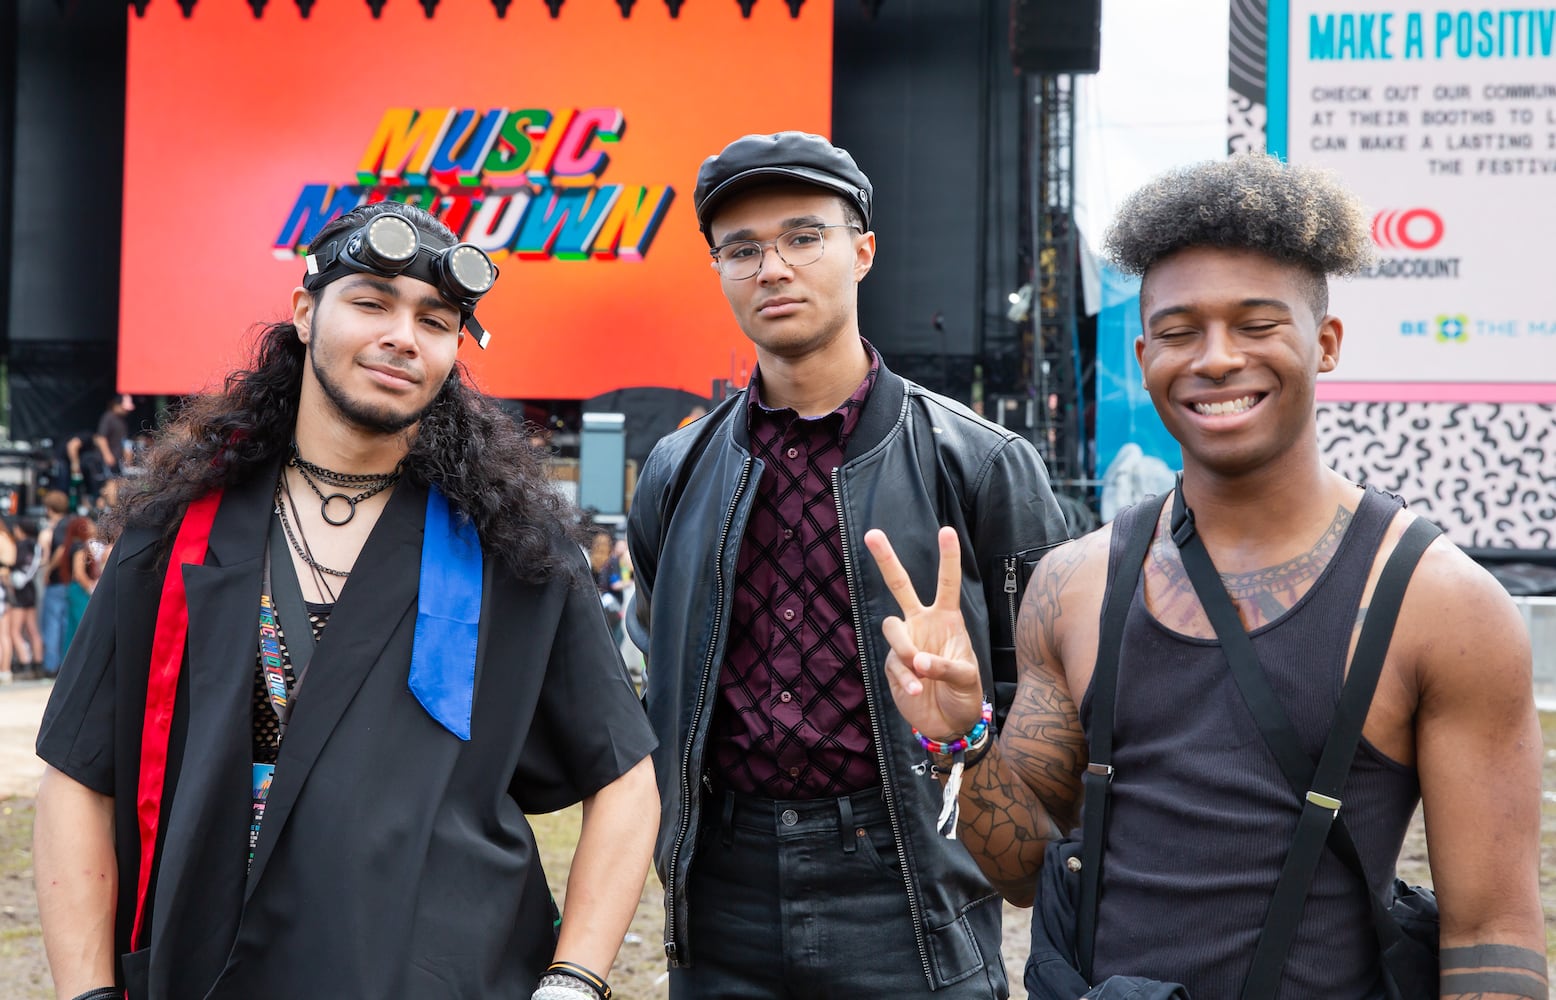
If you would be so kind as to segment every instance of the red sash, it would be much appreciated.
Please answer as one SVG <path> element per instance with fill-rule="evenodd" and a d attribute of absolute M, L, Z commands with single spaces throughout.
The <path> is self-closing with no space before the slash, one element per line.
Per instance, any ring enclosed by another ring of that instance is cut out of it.
<path fill-rule="evenodd" d="M 151 654 L 138 781 L 137 813 L 139 822 L 140 852 L 136 909 L 130 948 L 138 951 L 155 853 L 165 783 L 168 749 L 178 683 L 183 661 L 188 627 L 188 609 L 182 566 L 203 564 L 221 495 L 220 489 L 189 504 L 174 543 L 159 604 Z"/>

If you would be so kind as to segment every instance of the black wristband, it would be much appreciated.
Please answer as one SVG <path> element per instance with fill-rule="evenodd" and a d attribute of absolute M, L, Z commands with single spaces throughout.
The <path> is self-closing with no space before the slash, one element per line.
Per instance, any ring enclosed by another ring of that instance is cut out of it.
<path fill-rule="evenodd" d="M 992 733 L 986 733 L 986 737 L 981 741 L 981 745 L 975 745 L 965 752 L 963 764 L 965 769 L 973 767 L 985 757 L 993 746 L 995 739 Z"/>
<path fill-rule="evenodd" d="M 122 1000 L 123 990 L 113 986 L 96 988 L 80 994 L 73 998 L 73 1000 Z"/>
<path fill-rule="evenodd" d="M 612 990 L 604 978 L 579 964 L 563 960 L 554 961 L 545 971 L 547 975 L 561 974 L 583 983 L 593 990 L 600 1000 L 612 1000 Z"/>

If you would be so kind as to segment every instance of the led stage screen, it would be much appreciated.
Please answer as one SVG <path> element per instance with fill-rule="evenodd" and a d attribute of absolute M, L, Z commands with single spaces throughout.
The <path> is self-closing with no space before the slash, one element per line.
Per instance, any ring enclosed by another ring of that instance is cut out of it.
<path fill-rule="evenodd" d="M 757 3 L 747 19 L 730 0 L 688 2 L 674 20 L 663 3 L 638 3 L 629 20 L 608 0 L 572 0 L 554 20 L 540 2 L 513 3 L 500 20 L 488 0 L 443 0 L 432 19 L 412 0 L 390 0 L 377 20 L 360 0 L 322 0 L 305 21 L 291 2 L 273 2 L 257 20 L 246 3 L 204 0 L 187 20 L 174 2 L 153 3 L 129 24 L 119 382 L 122 392 L 181 394 L 211 388 L 242 357 L 255 323 L 284 319 L 304 268 L 299 252 L 328 219 L 366 200 L 400 199 L 429 209 L 497 260 L 502 276 L 477 313 L 494 338 L 485 353 L 467 341 L 461 352 L 483 390 L 513 398 L 587 398 L 618 387 L 659 385 L 707 394 L 711 380 L 748 368 L 753 357 L 718 289 L 691 206 L 696 172 L 701 160 L 741 134 L 786 129 L 830 131 L 832 3 L 810 0 L 795 19 L 784 3 Z"/>

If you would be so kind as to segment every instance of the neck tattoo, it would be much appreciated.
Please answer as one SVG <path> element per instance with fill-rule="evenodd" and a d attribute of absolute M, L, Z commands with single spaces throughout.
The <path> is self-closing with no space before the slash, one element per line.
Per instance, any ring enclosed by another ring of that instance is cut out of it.
<path fill-rule="evenodd" d="M 287 465 L 298 470 L 301 477 L 320 501 L 321 518 L 331 526 L 344 526 L 354 518 L 357 504 L 395 485 L 401 476 L 403 461 L 388 473 L 364 474 L 351 474 L 335 472 L 302 459 L 294 441 Z M 320 482 L 329 487 L 361 488 L 355 495 L 337 491 L 326 494 L 320 486 Z M 340 505 L 345 504 L 344 516 L 341 516 Z"/>

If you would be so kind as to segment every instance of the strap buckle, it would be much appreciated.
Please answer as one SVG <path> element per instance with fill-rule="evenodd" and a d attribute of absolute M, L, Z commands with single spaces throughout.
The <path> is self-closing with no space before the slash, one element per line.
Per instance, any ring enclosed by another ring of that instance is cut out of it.
<path fill-rule="evenodd" d="M 1182 549 L 1193 539 L 1197 532 L 1194 512 L 1187 507 L 1183 495 L 1183 476 L 1181 472 L 1176 476 L 1172 509 L 1169 522 L 1169 528 L 1173 542 L 1177 548 Z"/>
<path fill-rule="evenodd" d="M 1110 782 L 1114 774 L 1115 769 L 1111 765 L 1100 763 L 1089 763 L 1087 766 L 1088 773 L 1104 777 Z"/>
<path fill-rule="evenodd" d="M 1337 815 L 1341 807 L 1342 803 L 1340 799 L 1325 795 L 1315 790 L 1309 790 L 1305 797 L 1306 801 L 1321 808 L 1329 810 L 1332 814 Z"/>

